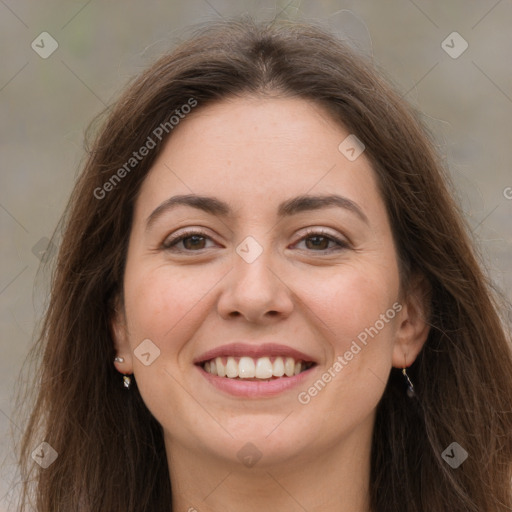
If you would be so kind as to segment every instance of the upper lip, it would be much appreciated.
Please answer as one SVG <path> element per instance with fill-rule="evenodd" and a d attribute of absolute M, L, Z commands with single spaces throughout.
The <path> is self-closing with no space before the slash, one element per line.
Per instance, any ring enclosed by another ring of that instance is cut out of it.
<path fill-rule="evenodd" d="M 296 361 L 301 360 L 305 362 L 316 362 L 312 357 L 296 349 L 283 345 L 275 343 L 249 344 L 242 342 L 235 342 L 217 347 L 206 352 L 194 359 L 194 364 L 199 364 L 208 361 L 217 357 L 241 357 L 246 356 L 256 358 L 268 356 L 273 357 L 281 356 L 294 358 Z"/>

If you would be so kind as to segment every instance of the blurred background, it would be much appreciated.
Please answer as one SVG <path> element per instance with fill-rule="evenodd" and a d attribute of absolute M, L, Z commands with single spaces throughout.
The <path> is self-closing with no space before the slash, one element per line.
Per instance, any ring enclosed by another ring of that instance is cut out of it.
<path fill-rule="evenodd" d="M 314 21 L 329 27 L 374 61 L 410 103 L 420 110 L 434 135 L 456 186 L 457 194 L 493 282 L 512 300 L 512 2 L 508 0 L 453 0 L 449 1 L 391 0 L 385 2 L 345 0 L 230 1 L 226 0 L 148 1 L 80 0 L 54 1 L 0 0 L 0 101 L 2 115 L 0 125 L 0 221 L 1 237 L 0 300 L 1 347 L 0 367 L 0 511 L 7 510 L 7 494 L 15 476 L 11 435 L 22 431 L 15 418 L 13 394 L 21 366 L 34 339 L 33 331 L 42 315 L 49 277 L 38 270 L 43 257 L 54 252 L 58 243 L 48 244 L 65 206 L 83 158 L 84 131 L 93 118 L 115 99 L 126 81 L 189 34 L 191 24 L 250 13 L 255 19 L 288 18 Z"/>

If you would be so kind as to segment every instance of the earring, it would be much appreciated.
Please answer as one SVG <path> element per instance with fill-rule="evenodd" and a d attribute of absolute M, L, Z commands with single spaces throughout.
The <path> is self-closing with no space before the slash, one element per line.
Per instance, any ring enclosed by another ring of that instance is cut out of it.
<path fill-rule="evenodd" d="M 408 397 L 411 398 L 415 396 L 416 395 L 415 391 L 414 386 L 408 375 L 407 374 L 405 366 L 402 370 L 402 374 L 403 374 L 406 380 L 407 384 L 407 390 L 406 392 Z"/>
<path fill-rule="evenodd" d="M 131 385 L 131 377 L 126 375 L 124 375 L 123 378 L 123 382 L 124 388 L 129 389 Z"/>
<path fill-rule="evenodd" d="M 116 356 L 114 360 L 116 362 L 122 363 L 124 362 L 124 358 L 119 356 Z"/>

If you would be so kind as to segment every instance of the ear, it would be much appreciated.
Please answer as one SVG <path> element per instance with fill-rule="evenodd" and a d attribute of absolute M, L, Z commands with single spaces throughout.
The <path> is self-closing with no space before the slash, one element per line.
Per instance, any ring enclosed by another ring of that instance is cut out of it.
<path fill-rule="evenodd" d="M 114 361 L 114 366 L 116 367 L 117 371 L 123 374 L 129 374 L 133 373 L 133 364 L 132 353 L 128 339 L 128 333 L 124 306 L 121 299 L 116 298 L 113 303 L 110 313 L 110 328 L 116 354 L 116 356 L 122 358 L 124 362 Z"/>
<path fill-rule="evenodd" d="M 430 313 L 431 288 L 430 284 L 424 276 L 416 276 L 411 279 L 407 290 L 405 291 L 399 318 L 399 324 L 394 347 L 392 359 L 393 366 L 397 368 L 409 367 L 414 362 L 421 351 L 427 339 L 430 329 L 429 319 Z"/>

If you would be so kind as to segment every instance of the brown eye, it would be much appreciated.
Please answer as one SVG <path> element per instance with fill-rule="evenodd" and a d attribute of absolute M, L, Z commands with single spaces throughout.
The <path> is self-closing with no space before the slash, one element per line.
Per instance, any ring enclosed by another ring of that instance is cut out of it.
<path fill-rule="evenodd" d="M 190 231 L 169 239 L 162 244 L 163 249 L 174 252 L 197 252 L 204 249 L 207 249 L 206 242 L 211 239 L 203 233 L 198 231 Z"/>
<path fill-rule="evenodd" d="M 307 250 L 317 252 L 330 252 L 343 250 L 349 248 L 349 244 L 346 240 L 340 239 L 324 231 L 313 230 L 306 233 L 306 235 L 297 242 L 297 244 L 304 243 Z M 335 244 L 330 246 L 329 244 Z"/>
<path fill-rule="evenodd" d="M 329 242 L 331 241 L 328 237 L 322 236 L 311 236 L 313 237 L 309 237 L 305 238 L 306 244 L 307 247 L 311 249 L 317 249 L 324 250 L 328 249 Z M 312 242 L 309 247 L 308 246 L 308 241 L 312 241 Z"/>
<path fill-rule="evenodd" d="M 181 241 L 183 242 L 183 246 L 188 250 L 198 249 L 202 249 L 204 248 L 205 238 L 201 236 L 195 235 L 191 236 L 190 236 L 182 238 Z"/>

